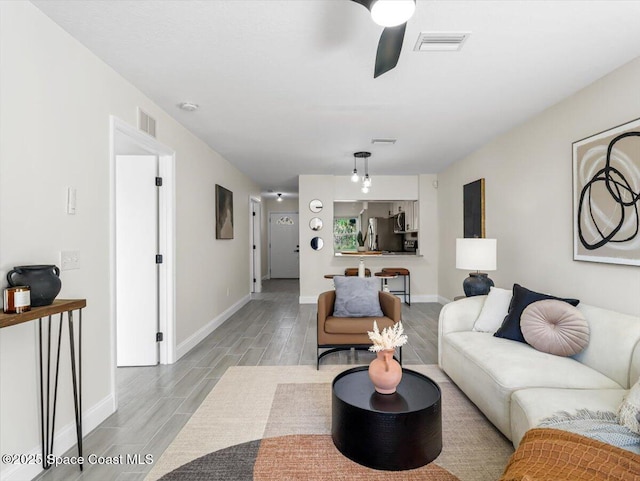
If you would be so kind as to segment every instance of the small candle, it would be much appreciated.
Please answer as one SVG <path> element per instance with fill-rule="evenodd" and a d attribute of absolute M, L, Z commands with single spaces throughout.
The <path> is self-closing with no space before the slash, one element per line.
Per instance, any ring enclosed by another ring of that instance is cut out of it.
<path fill-rule="evenodd" d="M 29 286 L 15 286 L 13 287 L 9 287 L 4 290 L 4 313 L 22 313 L 30 310 L 30 290 Z"/>

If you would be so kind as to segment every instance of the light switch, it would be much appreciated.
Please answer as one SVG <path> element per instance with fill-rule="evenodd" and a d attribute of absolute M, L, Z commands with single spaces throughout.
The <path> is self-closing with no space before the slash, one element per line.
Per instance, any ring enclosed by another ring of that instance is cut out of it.
<path fill-rule="evenodd" d="M 80 255 L 79 251 L 60 251 L 60 268 L 62 271 L 76 269 L 80 269 Z"/>
<path fill-rule="evenodd" d="M 67 192 L 67 214 L 74 215 L 75 215 L 76 211 L 76 201 L 77 197 L 76 188 L 70 187 L 68 187 Z"/>

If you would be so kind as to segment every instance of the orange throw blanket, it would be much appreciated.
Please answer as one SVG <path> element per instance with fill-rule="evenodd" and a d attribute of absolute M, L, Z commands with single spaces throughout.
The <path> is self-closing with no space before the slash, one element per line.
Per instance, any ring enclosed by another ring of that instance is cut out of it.
<path fill-rule="evenodd" d="M 528 431 L 510 460 L 500 481 L 632 481 L 640 481 L 640 456 L 618 447 L 576 434 L 558 429 L 544 428 L 537 428 Z"/>

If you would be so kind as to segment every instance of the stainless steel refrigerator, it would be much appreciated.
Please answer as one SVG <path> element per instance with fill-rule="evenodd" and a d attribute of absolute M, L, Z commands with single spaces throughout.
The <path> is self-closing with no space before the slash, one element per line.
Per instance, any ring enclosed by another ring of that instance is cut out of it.
<path fill-rule="evenodd" d="M 394 218 L 388 218 L 376 217 L 369 219 L 368 234 L 368 241 L 369 249 L 373 251 L 384 251 L 399 252 L 403 250 L 403 235 L 394 233 Z"/>

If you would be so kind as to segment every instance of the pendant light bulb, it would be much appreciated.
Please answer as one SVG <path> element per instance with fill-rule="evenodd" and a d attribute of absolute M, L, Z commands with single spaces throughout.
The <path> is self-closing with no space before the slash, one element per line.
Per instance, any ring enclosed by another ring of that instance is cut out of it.
<path fill-rule="evenodd" d="M 363 183 L 363 185 L 361 189 L 361 192 L 366 194 L 367 193 L 369 192 L 369 187 L 367 186 Z"/>
<path fill-rule="evenodd" d="M 279 202 L 282 202 L 283 201 L 282 197 L 282 193 L 278 193 L 277 196 L 278 196 L 276 200 Z"/>
<path fill-rule="evenodd" d="M 368 157 L 366 157 L 365 160 L 365 174 L 363 178 L 363 186 L 368 188 L 371 187 L 371 179 L 368 172 Z"/>
<path fill-rule="evenodd" d="M 415 0 L 378 0 L 371 5 L 371 15 L 374 22 L 379 25 L 385 27 L 392 27 L 400 25 L 407 22 L 411 17 L 415 10 Z"/>
<path fill-rule="evenodd" d="M 359 178 L 357 170 L 356 161 L 356 157 L 354 154 L 354 165 L 353 172 L 351 177 L 351 181 L 354 183 L 358 182 Z"/>

